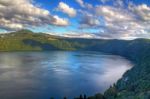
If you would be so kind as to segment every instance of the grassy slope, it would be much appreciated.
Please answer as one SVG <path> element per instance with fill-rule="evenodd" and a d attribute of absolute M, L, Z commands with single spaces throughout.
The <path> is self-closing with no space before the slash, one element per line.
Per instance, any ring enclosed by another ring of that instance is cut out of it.
<path fill-rule="evenodd" d="M 33 33 L 27 30 L 23 30 L 21 31 L 8 34 L 0 35 L 0 51 L 32 51 L 53 50 L 82 50 L 99 51 L 123 56 L 135 62 L 136 65 L 130 70 L 124 74 L 124 76 L 117 83 L 117 84 L 108 89 L 103 95 L 98 94 L 90 98 L 93 99 L 103 99 L 105 96 L 105 99 L 148 99 L 150 96 L 150 45 L 150 40 L 146 39 L 140 39 L 128 41 L 122 40 L 106 40 L 86 39 L 71 39 L 58 37 L 44 34 L 40 33 Z"/>

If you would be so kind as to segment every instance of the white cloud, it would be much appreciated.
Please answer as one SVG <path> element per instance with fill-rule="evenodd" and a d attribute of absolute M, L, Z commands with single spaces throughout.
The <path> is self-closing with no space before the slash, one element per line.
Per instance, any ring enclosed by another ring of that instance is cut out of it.
<path fill-rule="evenodd" d="M 54 16 L 55 20 L 56 21 L 51 22 L 55 25 L 60 26 L 68 26 L 69 24 L 68 20 L 66 19 L 59 18 L 58 16 Z"/>
<path fill-rule="evenodd" d="M 124 2 L 130 2 L 130 0 L 98 0 L 105 4 L 106 3 L 110 2 L 115 6 L 121 6 L 119 7 L 123 6 Z"/>
<path fill-rule="evenodd" d="M 66 14 L 70 16 L 71 17 L 75 17 L 76 15 L 76 10 L 75 9 L 70 7 L 66 4 L 64 2 L 60 2 L 58 6 L 57 10 L 61 11 Z"/>
<path fill-rule="evenodd" d="M 82 8 L 91 9 L 93 8 L 93 5 L 89 3 L 87 3 L 82 0 L 76 0 L 76 1 Z"/>
<path fill-rule="evenodd" d="M 68 21 L 61 18 L 57 18 L 52 15 L 51 15 L 49 11 L 37 6 L 33 5 L 32 0 L 0 0 L 0 27 L 1 29 L 10 30 L 16 30 L 32 26 L 49 25 L 47 24 L 53 25 L 57 25 L 66 26 L 68 22 Z M 59 24 L 59 20 L 62 20 L 67 22 L 60 22 Z M 62 24 L 63 23 L 65 24 Z"/>
<path fill-rule="evenodd" d="M 82 7 L 84 7 L 85 6 L 83 0 L 76 0 L 77 3 Z"/>
<path fill-rule="evenodd" d="M 149 12 L 150 14 L 150 8 L 146 5 L 139 5 L 137 6 L 135 5 L 131 7 L 128 8 L 130 9 L 125 9 L 121 7 L 112 6 L 108 6 L 100 5 L 95 8 L 95 12 L 97 16 L 102 17 L 104 20 L 104 25 L 100 27 L 99 28 L 103 29 L 104 33 L 99 33 L 100 35 L 104 37 L 115 38 L 139 38 L 137 37 L 146 38 L 144 37 L 148 38 L 150 37 L 149 33 L 150 29 L 149 30 L 150 24 L 150 17 Z"/>
<path fill-rule="evenodd" d="M 123 7 L 124 5 L 124 0 L 116 0 L 116 2 L 114 2 L 115 7 L 116 6 Z"/>
<path fill-rule="evenodd" d="M 129 5 L 129 9 L 132 11 L 133 11 L 134 14 L 138 16 L 141 20 L 146 21 L 150 21 L 150 7 L 149 7 L 145 4 L 141 4 L 143 5 L 134 6 L 136 5 L 130 6 Z"/>
<path fill-rule="evenodd" d="M 113 7 L 109 6 L 97 6 L 95 10 L 96 11 L 96 15 L 103 16 L 104 17 L 106 21 L 127 21 L 132 20 L 132 16 L 125 10 Z"/>

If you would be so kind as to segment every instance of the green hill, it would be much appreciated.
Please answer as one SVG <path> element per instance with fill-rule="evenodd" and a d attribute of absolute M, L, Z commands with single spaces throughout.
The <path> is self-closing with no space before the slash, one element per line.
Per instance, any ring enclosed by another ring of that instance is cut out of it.
<path fill-rule="evenodd" d="M 0 51 L 34 51 L 51 50 L 74 50 L 74 49 L 71 44 L 62 39 L 61 38 L 61 37 L 54 36 L 46 34 L 40 33 L 34 33 L 28 30 L 21 30 L 21 31 L 5 34 L 1 34 L 0 37 Z"/>
<path fill-rule="evenodd" d="M 148 39 L 125 40 L 107 40 L 93 39 L 65 38 L 57 36 L 50 35 L 42 33 L 33 33 L 32 31 L 26 30 L 21 30 L 21 31 L 5 34 L 0 34 L 0 51 L 41 51 L 62 50 L 80 50 L 95 51 L 99 51 L 111 54 L 119 55 L 127 58 L 135 63 L 135 66 L 130 70 L 126 72 L 120 80 L 115 84 L 108 89 L 103 95 L 101 94 L 97 94 L 94 96 L 89 97 L 89 99 L 150 99 L 150 40 Z"/>

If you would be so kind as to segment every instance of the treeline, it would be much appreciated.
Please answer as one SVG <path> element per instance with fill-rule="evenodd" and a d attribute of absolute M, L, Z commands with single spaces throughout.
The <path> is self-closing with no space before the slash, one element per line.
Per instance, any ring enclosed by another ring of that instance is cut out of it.
<path fill-rule="evenodd" d="M 82 95 L 82 94 L 79 96 L 72 99 L 105 99 L 103 95 L 99 93 L 94 96 L 91 96 L 89 97 L 85 94 Z M 61 99 L 69 99 L 71 98 L 64 97 Z M 52 99 L 56 99 L 53 97 L 49 98 Z"/>

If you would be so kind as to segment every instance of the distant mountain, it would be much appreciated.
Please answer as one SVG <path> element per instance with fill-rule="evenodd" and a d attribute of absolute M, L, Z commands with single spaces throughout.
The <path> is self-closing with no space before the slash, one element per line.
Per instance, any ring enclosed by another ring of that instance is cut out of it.
<path fill-rule="evenodd" d="M 42 33 L 33 33 L 32 31 L 26 30 L 21 30 L 21 31 L 5 34 L 0 34 L 0 51 L 42 51 L 63 50 L 67 50 L 94 51 L 98 51 L 122 56 L 133 61 L 135 65 L 131 70 L 127 71 L 119 81 L 115 84 L 110 87 L 103 95 L 101 94 L 97 94 L 94 96 L 89 97 L 89 99 L 150 99 L 150 41 L 149 39 L 145 39 L 125 40 L 116 40 L 114 39 L 110 40 L 98 39 L 72 38 L 56 36 Z M 91 36 L 85 36 L 89 38 Z"/>

